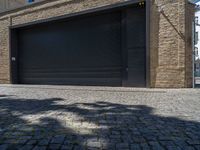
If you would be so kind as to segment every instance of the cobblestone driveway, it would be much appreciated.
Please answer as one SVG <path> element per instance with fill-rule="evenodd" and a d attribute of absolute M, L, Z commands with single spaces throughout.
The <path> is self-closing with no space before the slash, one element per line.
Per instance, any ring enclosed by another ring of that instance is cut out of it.
<path fill-rule="evenodd" d="M 58 149 L 75 150 L 88 149 L 92 150 L 101 149 L 106 149 L 110 150 L 114 149 L 121 150 L 125 150 L 129 149 L 138 150 L 142 149 L 146 150 L 150 149 L 157 150 L 167 149 L 172 150 L 200 150 L 200 89 L 169 90 L 159 89 L 140 89 L 118 88 L 94 87 L 36 86 L 23 86 L 1 85 L 0 88 L 0 150 L 8 149 L 12 150 L 19 149 L 32 150 Z"/>

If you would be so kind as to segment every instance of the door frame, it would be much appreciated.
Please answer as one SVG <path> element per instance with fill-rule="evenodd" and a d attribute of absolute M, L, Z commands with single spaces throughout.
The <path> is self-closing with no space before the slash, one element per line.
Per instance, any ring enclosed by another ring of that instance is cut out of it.
<path fill-rule="evenodd" d="M 17 37 L 17 29 L 20 28 L 35 25 L 43 23 L 47 23 L 49 22 L 61 20 L 84 15 L 91 14 L 96 14 L 100 13 L 104 11 L 111 11 L 114 9 L 119 9 L 123 10 L 123 8 L 129 7 L 142 1 L 145 1 L 146 3 L 145 10 L 146 8 L 146 87 L 149 88 L 150 86 L 150 4 L 149 0 L 131 0 L 124 2 L 110 5 L 96 8 L 78 12 L 60 16 L 41 20 L 35 21 L 28 23 L 18 25 L 14 25 L 9 27 L 9 53 L 10 73 L 10 80 L 11 84 L 17 84 L 18 82 L 18 62 L 17 64 L 18 59 L 17 54 L 18 48 L 17 43 L 18 43 L 16 39 Z M 122 72 L 122 86 L 126 86 L 124 85 L 123 84 L 124 80 L 126 80 L 124 70 L 126 70 L 126 67 L 125 67 L 122 62 L 123 69 Z M 123 54 L 122 57 L 124 57 Z M 17 60 L 12 60 L 15 59 Z"/>

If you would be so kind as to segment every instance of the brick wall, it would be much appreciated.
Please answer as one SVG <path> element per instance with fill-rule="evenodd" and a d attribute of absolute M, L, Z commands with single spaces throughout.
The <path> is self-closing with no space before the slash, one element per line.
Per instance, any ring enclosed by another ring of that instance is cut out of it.
<path fill-rule="evenodd" d="M 150 32 L 150 83 L 151 87 L 190 87 L 191 83 L 191 75 L 190 77 L 191 69 L 191 59 L 186 55 L 190 55 L 191 49 L 191 45 L 185 40 L 189 38 L 190 32 L 186 32 L 186 25 L 189 29 L 189 23 L 187 26 L 186 22 L 191 20 L 186 19 L 187 15 L 191 15 L 191 11 L 187 11 L 189 6 L 186 0 L 173 0 L 175 1 L 167 0 L 150 0 L 151 5 Z M 94 8 L 109 5 L 124 2 L 128 0 L 51 0 L 46 3 L 31 5 L 33 6 L 14 11 L 9 12 L 6 14 L 0 14 L 0 83 L 10 83 L 10 79 L 9 50 L 9 26 L 17 25 L 59 16 L 66 14 L 73 13 Z M 190 6 L 190 10 L 193 8 Z M 186 66 L 186 62 L 189 62 Z M 188 58 L 186 61 L 186 56 Z"/>
<path fill-rule="evenodd" d="M 150 41 L 151 53 L 150 51 L 151 59 L 151 86 L 153 87 L 176 88 L 191 87 L 192 82 L 191 81 L 191 70 L 192 72 L 191 66 L 192 62 L 191 53 L 192 48 L 191 43 L 191 35 L 192 33 L 190 28 L 192 19 L 194 14 L 190 11 L 194 6 L 189 4 L 186 0 L 173 0 L 175 1 L 167 0 L 152 0 L 151 3 L 152 7 L 151 8 L 151 32 L 150 36 L 151 42 Z M 190 16 L 190 20 L 186 19 Z"/>

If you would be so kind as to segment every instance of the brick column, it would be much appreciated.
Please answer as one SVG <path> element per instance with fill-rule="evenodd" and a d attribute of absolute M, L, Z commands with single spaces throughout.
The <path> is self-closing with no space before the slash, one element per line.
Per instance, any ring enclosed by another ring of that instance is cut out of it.
<path fill-rule="evenodd" d="M 9 59 L 10 61 L 9 56 L 9 30 L 8 26 L 10 25 L 9 17 L 5 17 L 5 18 L 0 19 L 0 83 L 3 84 L 10 83 L 10 64 Z"/>
<path fill-rule="evenodd" d="M 187 4 L 186 0 L 151 0 L 151 16 L 150 21 L 151 19 L 150 26 L 150 43 L 151 63 L 150 61 L 151 67 L 151 87 L 174 88 L 181 88 L 189 86 L 189 84 L 186 84 L 187 80 L 186 75 L 186 45 L 189 34 L 186 34 L 186 22 Z M 192 62 L 192 59 L 187 60 Z"/>

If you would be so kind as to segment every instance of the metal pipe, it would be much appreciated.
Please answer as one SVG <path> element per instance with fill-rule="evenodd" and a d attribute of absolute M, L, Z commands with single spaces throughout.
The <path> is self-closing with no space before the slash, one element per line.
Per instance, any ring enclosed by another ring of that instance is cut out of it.
<path fill-rule="evenodd" d="M 192 60 L 193 66 L 192 70 L 193 74 L 193 88 L 195 88 L 195 33 L 196 31 L 195 20 L 193 20 L 192 25 L 192 35 L 193 33 L 192 38 L 192 42 L 193 40 L 192 45 Z"/>

